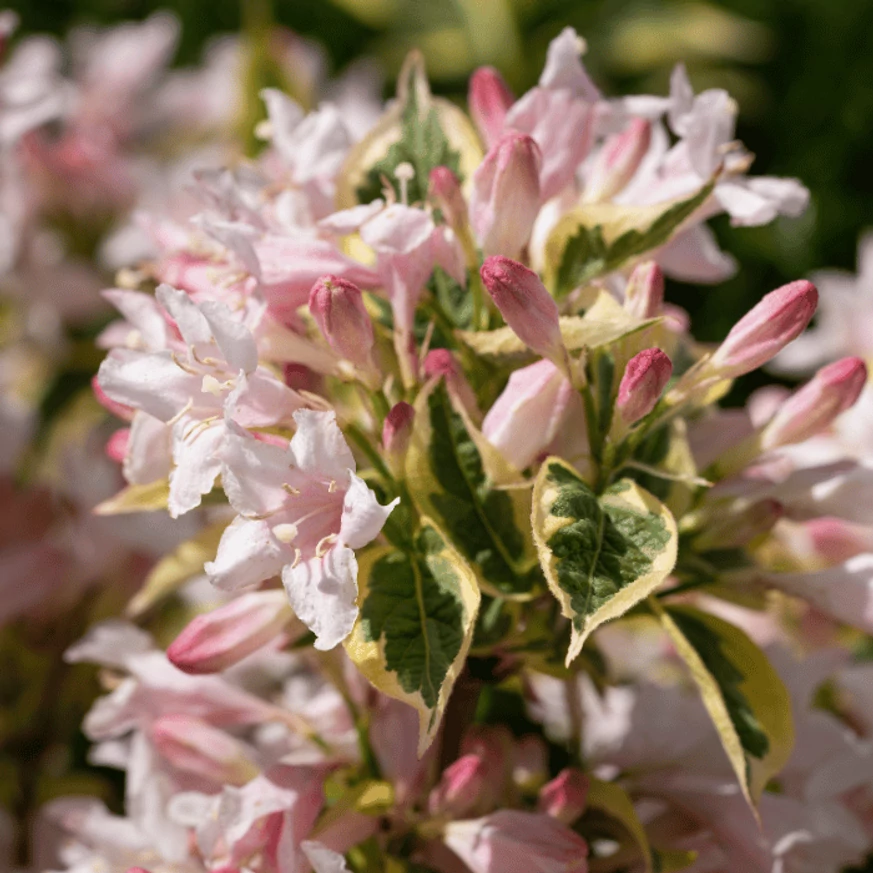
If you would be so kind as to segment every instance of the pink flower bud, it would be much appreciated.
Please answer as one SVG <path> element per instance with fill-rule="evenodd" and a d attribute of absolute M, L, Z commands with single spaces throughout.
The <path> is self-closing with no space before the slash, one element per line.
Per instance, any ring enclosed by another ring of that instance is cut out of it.
<path fill-rule="evenodd" d="M 383 425 L 382 438 L 383 447 L 388 458 L 397 458 L 401 459 L 405 456 L 411 436 L 414 416 L 414 407 L 408 403 L 401 401 L 393 406 L 386 417 Z"/>
<path fill-rule="evenodd" d="M 366 367 L 370 362 L 370 353 L 374 344 L 373 326 L 370 317 L 365 308 L 361 291 L 353 282 L 329 274 L 316 282 L 310 293 L 309 303 L 310 311 L 329 345 L 339 354 L 356 365 Z"/>
<path fill-rule="evenodd" d="M 158 753 L 176 768 L 220 784 L 242 785 L 254 778 L 259 771 L 247 752 L 245 746 L 233 737 L 196 717 L 180 714 L 160 716 L 151 726 L 151 738 Z"/>
<path fill-rule="evenodd" d="M 104 451 L 107 457 L 116 462 L 121 463 L 125 459 L 131 431 L 131 428 L 122 428 L 115 431 L 106 443 Z"/>
<path fill-rule="evenodd" d="M 275 590 L 247 593 L 212 611 L 194 618 L 167 649 L 168 659 L 181 670 L 190 674 L 214 673 L 223 670 L 272 641 L 294 618 L 284 592 Z"/>
<path fill-rule="evenodd" d="M 637 265 L 631 274 L 625 290 L 624 308 L 632 315 L 641 319 L 647 319 L 656 317 L 661 314 L 664 297 L 664 275 L 658 264 L 653 261 L 646 261 Z"/>
<path fill-rule="evenodd" d="M 117 402 L 111 399 L 103 390 L 98 381 L 98 377 L 96 374 L 91 381 L 92 390 L 98 403 L 111 413 L 125 421 L 129 422 L 133 419 L 135 412 L 133 408 Z"/>
<path fill-rule="evenodd" d="M 672 374 L 672 362 L 664 352 L 657 348 L 650 348 L 642 351 L 629 361 L 619 387 L 616 406 L 626 424 L 632 424 L 648 414 L 655 406 Z"/>
<path fill-rule="evenodd" d="M 448 167 L 439 166 L 432 169 L 429 178 L 429 197 L 439 208 L 447 225 L 457 232 L 466 226 L 468 222 L 467 205 L 458 178 Z"/>
<path fill-rule="evenodd" d="M 807 521 L 803 526 L 803 530 L 809 540 L 809 546 L 816 555 L 832 565 L 841 563 L 863 552 L 869 552 L 873 547 L 873 533 L 868 526 L 852 523 L 840 518 L 824 517 Z"/>
<path fill-rule="evenodd" d="M 539 792 L 538 805 L 538 810 L 568 825 L 572 824 L 584 811 L 590 783 L 588 777 L 580 770 L 568 768 L 561 771 L 556 778 L 545 785 Z"/>
<path fill-rule="evenodd" d="M 868 370 L 861 358 L 847 357 L 820 369 L 810 381 L 799 389 L 784 402 L 762 432 L 761 445 L 765 449 L 801 442 L 828 428 L 839 415 L 851 407 L 857 400 L 866 383 Z"/>
<path fill-rule="evenodd" d="M 485 144 L 489 147 L 495 143 L 503 133 L 505 116 L 515 100 L 513 94 L 500 74 L 496 69 L 487 66 L 478 68 L 472 75 L 470 80 L 468 101 L 471 116 Z"/>
<path fill-rule="evenodd" d="M 487 770 L 485 762 L 476 754 L 467 754 L 458 759 L 443 772 L 440 782 L 431 792 L 428 801 L 429 811 L 434 815 L 446 815 L 456 818 L 461 818 L 471 813 L 482 802 L 480 797 L 485 782 Z"/>
<path fill-rule="evenodd" d="M 508 809 L 499 811 L 480 819 L 452 822 L 445 828 L 444 843 L 475 873 L 528 873 L 547 870 L 551 873 L 586 873 L 588 848 L 585 840 L 569 828 L 549 816 Z"/>
<path fill-rule="evenodd" d="M 486 259 L 480 271 L 483 282 L 507 324 L 529 348 L 561 365 L 565 362 L 565 352 L 560 331 L 558 306 L 535 272 L 506 257 L 493 256 Z"/>
<path fill-rule="evenodd" d="M 608 200 L 621 191 L 633 177 L 649 148 L 651 136 L 651 123 L 643 118 L 634 118 L 625 131 L 608 138 L 594 159 L 587 179 L 583 198 L 585 203 L 596 203 Z"/>
<path fill-rule="evenodd" d="M 424 371 L 426 378 L 431 378 L 436 376 L 444 378 L 449 392 L 473 418 L 479 419 L 480 413 L 475 395 L 462 369 L 450 351 L 446 349 L 433 349 L 426 356 L 424 362 Z"/>
<path fill-rule="evenodd" d="M 474 175 L 470 208 L 471 224 L 485 255 L 500 255 L 517 258 L 527 243 L 541 204 L 540 177 L 541 153 L 536 143 L 530 136 L 510 132 L 491 148 Z"/>
<path fill-rule="evenodd" d="M 799 280 L 781 287 L 768 294 L 732 328 L 727 337 L 711 358 L 708 366 L 724 378 L 733 378 L 754 370 L 770 360 L 805 329 L 815 312 L 819 296 L 814 285 L 806 280 Z"/>

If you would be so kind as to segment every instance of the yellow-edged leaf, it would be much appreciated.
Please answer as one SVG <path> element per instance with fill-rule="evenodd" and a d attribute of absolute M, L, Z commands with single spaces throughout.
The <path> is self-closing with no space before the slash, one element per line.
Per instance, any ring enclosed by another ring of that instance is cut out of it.
<path fill-rule="evenodd" d="M 794 741 L 794 733 L 790 697 L 780 678 L 761 649 L 735 626 L 717 617 L 688 606 L 663 606 L 653 598 L 650 602 L 677 651 L 687 665 L 747 799 L 754 809 L 768 781 L 782 770 L 790 757 Z"/>
<path fill-rule="evenodd" d="M 622 480 L 598 497 L 573 467 L 560 458 L 550 457 L 543 464 L 537 476 L 533 494 L 532 528 L 542 567 L 551 591 L 560 603 L 563 615 L 571 620 L 572 632 L 566 663 L 570 663 L 579 653 L 588 635 L 604 622 L 617 618 L 657 589 L 672 570 L 676 560 L 678 536 L 675 521 L 669 510 L 652 495 L 630 480 Z"/>
<path fill-rule="evenodd" d="M 375 546 L 357 552 L 360 616 L 345 646 L 348 655 L 367 679 L 382 692 L 412 706 L 419 714 L 419 755 L 423 754 L 434 738 L 454 683 L 463 665 L 470 647 L 481 597 L 475 576 L 469 566 L 432 522 L 425 518 L 409 552 L 400 551 L 389 546 Z"/>
<path fill-rule="evenodd" d="M 98 515 L 110 515 L 157 511 L 167 508 L 169 496 L 169 483 L 167 479 L 163 479 L 143 485 L 129 485 L 112 497 L 104 501 L 94 508 L 94 513 Z"/>
<path fill-rule="evenodd" d="M 586 802 L 588 808 L 596 809 L 619 821 L 636 842 L 642 856 L 646 873 L 653 873 L 652 855 L 647 835 L 637 815 L 631 799 L 622 787 L 616 783 L 590 778 L 590 785 Z"/>

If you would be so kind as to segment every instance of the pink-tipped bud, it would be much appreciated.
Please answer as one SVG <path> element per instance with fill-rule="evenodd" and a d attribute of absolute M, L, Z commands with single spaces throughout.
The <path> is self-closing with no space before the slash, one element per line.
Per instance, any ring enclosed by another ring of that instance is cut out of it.
<path fill-rule="evenodd" d="M 458 178 L 448 167 L 439 166 L 432 169 L 429 178 L 429 198 L 440 210 L 447 225 L 457 232 L 461 231 L 468 223 L 467 205 Z"/>
<path fill-rule="evenodd" d="M 631 180 L 649 149 L 651 137 L 651 123 L 645 119 L 635 118 L 626 130 L 621 133 L 609 137 L 594 159 L 587 179 L 583 198 L 585 203 L 596 203 L 608 200 L 621 191 Z"/>
<path fill-rule="evenodd" d="M 809 540 L 809 545 L 815 555 L 831 565 L 839 564 L 863 552 L 870 552 L 873 547 L 873 533 L 868 526 L 852 523 L 840 518 L 824 517 L 805 522 L 803 529 Z"/>
<path fill-rule="evenodd" d="M 481 279 L 507 324 L 524 343 L 535 352 L 563 364 L 565 353 L 559 325 L 559 311 L 555 301 L 548 292 L 536 273 L 521 264 L 506 257 L 493 256 L 486 259 L 480 271 Z"/>
<path fill-rule="evenodd" d="M 254 778 L 259 771 L 242 743 L 223 731 L 195 717 L 181 714 L 172 714 L 160 717 L 152 724 L 150 732 L 152 741 L 158 753 L 177 769 L 202 777 L 219 784 L 242 785 Z"/>
<path fill-rule="evenodd" d="M 167 649 L 168 659 L 181 670 L 190 674 L 216 673 L 229 667 L 269 643 L 293 621 L 294 617 L 283 591 L 272 590 L 247 593 L 212 611 L 194 618 Z"/>
<path fill-rule="evenodd" d="M 785 514 L 783 503 L 769 497 L 734 511 L 714 511 L 712 520 L 695 541 L 696 548 L 701 551 L 712 549 L 736 548 L 745 546 L 757 538 L 770 532 L 775 525 Z"/>
<path fill-rule="evenodd" d="M 507 113 L 514 101 L 514 96 L 499 72 L 491 67 L 482 67 L 474 71 L 470 80 L 468 101 L 471 116 L 485 144 L 489 147 L 498 141 L 504 130 L 504 121 Z"/>
<path fill-rule="evenodd" d="M 625 291 L 624 309 L 632 315 L 641 319 L 657 318 L 661 313 L 664 297 L 664 275 L 658 264 L 653 261 L 647 261 L 639 264 L 635 267 L 630 276 Z"/>
<path fill-rule="evenodd" d="M 426 378 L 441 377 L 445 380 L 449 392 L 472 417 L 478 418 L 480 413 L 475 395 L 462 369 L 451 352 L 446 349 L 433 349 L 426 355 L 423 366 Z"/>
<path fill-rule="evenodd" d="M 491 148 L 474 175 L 470 209 L 471 224 L 485 255 L 501 255 L 516 258 L 527 244 L 541 205 L 540 175 L 541 157 L 540 149 L 530 136 L 510 132 Z"/>
<path fill-rule="evenodd" d="M 563 770 L 551 781 L 542 787 L 539 793 L 538 802 L 538 810 L 566 824 L 570 825 L 584 812 L 590 784 L 588 777 L 580 770 L 569 768 Z"/>
<path fill-rule="evenodd" d="M 736 324 L 709 361 L 709 367 L 725 378 L 733 378 L 749 372 L 765 364 L 806 328 L 815 313 L 818 300 L 818 292 L 813 284 L 805 280 L 799 280 L 781 287 L 768 294 Z"/>
<path fill-rule="evenodd" d="M 428 801 L 428 806 L 432 815 L 448 815 L 454 818 L 462 818 L 472 814 L 477 807 L 481 807 L 481 796 L 485 783 L 487 772 L 486 764 L 477 754 L 467 754 L 457 760 L 444 771 L 439 784 L 431 791 Z"/>
<path fill-rule="evenodd" d="M 629 361 L 619 387 L 616 407 L 626 424 L 632 424 L 648 414 L 655 406 L 672 374 L 672 361 L 661 349 L 651 348 L 642 351 Z"/>
<path fill-rule="evenodd" d="M 310 311 L 318 326 L 330 346 L 340 355 L 358 366 L 367 367 L 370 362 L 370 354 L 374 344 L 374 336 L 372 322 L 365 308 L 361 291 L 353 282 L 329 274 L 316 282 L 310 293 L 309 303 Z"/>
<path fill-rule="evenodd" d="M 131 432 L 131 428 L 122 428 L 115 431 L 106 443 L 104 450 L 107 457 L 118 463 L 123 462 L 126 456 Z"/>
<path fill-rule="evenodd" d="M 382 442 L 386 457 L 392 470 L 401 468 L 411 439 L 413 422 L 415 413 L 413 406 L 408 403 L 401 401 L 393 406 L 386 417 L 383 425 Z"/>
<path fill-rule="evenodd" d="M 867 369 L 861 358 L 847 357 L 820 369 L 810 381 L 799 389 L 785 401 L 762 431 L 761 446 L 765 449 L 802 442 L 828 428 L 839 415 L 851 407 L 857 400 L 867 381 Z"/>
<path fill-rule="evenodd" d="M 133 418 L 136 410 L 130 407 L 112 400 L 103 390 L 98 381 L 98 377 L 96 374 L 91 381 L 91 385 L 96 399 L 102 407 L 124 421 L 130 422 Z"/>

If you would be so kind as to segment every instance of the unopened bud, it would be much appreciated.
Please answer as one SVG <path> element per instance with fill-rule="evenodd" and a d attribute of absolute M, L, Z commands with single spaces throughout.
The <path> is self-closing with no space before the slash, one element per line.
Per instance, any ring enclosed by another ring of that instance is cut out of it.
<path fill-rule="evenodd" d="M 131 428 L 122 428 L 115 431 L 106 443 L 104 451 L 107 457 L 114 461 L 119 463 L 123 462 L 126 456 L 131 432 Z"/>
<path fill-rule="evenodd" d="M 761 445 L 764 450 L 804 441 L 829 427 L 837 417 L 856 402 L 867 381 L 867 369 L 861 358 L 847 357 L 820 369 L 814 377 L 786 400 L 763 430 L 761 436 Z"/>
<path fill-rule="evenodd" d="M 587 203 L 596 203 L 608 200 L 621 191 L 633 177 L 649 148 L 651 137 L 651 123 L 643 118 L 634 118 L 625 131 L 608 138 L 594 159 L 586 183 L 583 200 Z"/>
<path fill-rule="evenodd" d="M 588 777 L 580 770 L 569 768 L 562 771 L 551 781 L 542 787 L 539 793 L 538 804 L 538 810 L 566 824 L 571 824 L 584 812 L 590 784 Z"/>
<path fill-rule="evenodd" d="M 382 440 L 384 451 L 390 467 L 392 471 L 402 469 L 404 459 L 411 439 L 414 416 L 414 407 L 408 403 L 401 401 L 393 406 L 386 417 L 383 425 Z"/>
<path fill-rule="evenodd" d="M 540 177 L 541 153 L 536 143 L 530 136 L 510 132 L 491 148 L 474 175 L 470 208 L 471 224 L 485 255 L 501 255 L 516 258 L 527 244 L 541 204 Z"/>
<path fill-rule="evenodd" d="M 651 348 L 642 351 L 629 361 L 619 387 L 616 406 L 625 423 L 632 424 L 647 415 L 655 406 L 672 374 L 672 361 L 661 349 Z"/>
<path fill-rule="evenodd" d="M 428 806 L 432 815 L 448 815 L 454 818 L 462 818 L 472 813 L 481 803 L 481 796 L 485 782 L 487 769 L 485 763 L 477 754 L 467 754 L 457 760 L 444 771 L 439 784 L 431 791 L 428 801 Z"/>
<path fill-rule="evenodd" d="M 784 514 L 784 506 L 776 499 L 764 499 L 728 512 L 718 508 L 714 509 L 710 522 L 695 540 L 695 547 L 700 551 L 715 549 L 737 548 L 747 545 L 755 539 L 770 532 L 775 525 Z"/>
<path fill-rule="evenodd" d="M 223 731 L 195 717 L 181 714 L 172 714 L 159 717 L 151 726 L 151 738 L 158 753 L 176 768 L 220 784 L 242 785 L 254 778 L 259 771 L 241 742 Z"/>
<path fill-rule="evenodd" d="M 190 674 L 209 674 L 226 669 L 273 640 L 295 618 L 283 591 L 272 590 L 247 593 L 212 611 L 194 618 L 167 649 L 168 659 L 181 670 Z"/>
<path fill-rule="evenodd" d="M 498 141 L 503 133 L 505 117 L 514 100 L 514 96 L 499 72 L 491 67 L 480 67 L 471 75 L 468 102 L 471 116 L 485 144 L 489 147 Z"/>
<path fill-rule="evenodd" d="M 661 314 L 664 297 L 664 275 L 658 264 L 653 261 L 647 261 L 639 264 L 635 267 L 630 276 L 625 291 L 624 307 L 627 312 L 640 319 L 647 319 L 656 317 Z"/>
<path fill-rule="evenodd" d="M 803 331 L 814 315 L 818 300 L 818 294 L 814 285 L 806 280 L 799 280 L 781 287 L 768 294 L 736 324 L 708 362 L 707 369 L 716 371 L 721 378 L 733 378 L 749 372 L 765 364 Z"/>
<path fill-rule="evenodd" d="M 370 363 L 370 354 L 374 344 L 374 336 L 372 322 L 365 308 L 361 291 L 353 282 L 329 274 L 318 280 L 311 290 L 309 301 L 310 312 L 328 343 L 338 354 L 360 367 L 368 367 Z"/>
<path fill-rule="evenodd" d="M 507 324 L 524 343 L 534 351 L 553 360 L 561 369 L 566 369 L 566 353 L 560 331 L 559 312 L 556 302 L 548 292 L 536 273 L 521 264 L 506 257 L 493 256 L 486 259 L 480 271 L 481 279 Z"/>
<path fill-rule="evenodd" d="M 471 417 L 478 419 L 481 415 L 475 394 L 458 362 L 450 351 L 446 349 L 433 349 L 426 356 L 424 362 L 424 371 L 426 378 L 430 379 L 436 376 L 444 378 L 449 392 L 461 405 Z"/>
<path fill-rule="evenodd" d="M 468 221 L 467 205 L 458 178 L 448 167 L 439 166 L 432 169 L 429 178 L 429 198 L 440 210 L 447 225 L 460 234 L 467 225 Z"/>

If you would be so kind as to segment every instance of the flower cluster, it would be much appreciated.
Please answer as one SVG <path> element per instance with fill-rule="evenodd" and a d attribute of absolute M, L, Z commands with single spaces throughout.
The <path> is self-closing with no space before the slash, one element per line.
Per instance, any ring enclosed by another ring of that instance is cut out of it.
<path fill-rule="evenodd" d="M 70 492 L 63 523 L 49 516 L 38 534 L 2 530 L 11 647 L 22 614 L 37 625 L 76 615 L 58 674 L 98 664 L 100 687 L 83 720 L 91 764 L 124 770 L 124 812 L 110 809 L 102 792 L 42 791 L 28 779 L 23 821 L 41 851 L 32 869 L 153 873 L 529 873 L 651 873 L 840 873 L 873 849 L 873 719 L 868 634 L 873 634 L 873 456 L 865 445 L 869 301 L 842 277 L 799 279 L 769 293 L 712 348 L 695 341 L 685 312 L 665 300 L 665 277 L 714 284 L 736 269 L 705 222 L 723 212 L 738 226 L 801 214 L 809 196 L 799 181 L 747 175 L 753 158 L 734 137 L 736 105 L 721 89 L 696 94 L 680 65 L 665 96 L 604 97 L 583 68 L 584 41 L 569 27 L 552 42 L 539 84 L 517 99 L 494 69 L 472 75 L 467 112 L 431 94 L 418 54 L 402 67 L 396 99 L 375 113 L 365 97 L 343 112 L 340 96 L 307 112 L 283 90 L 263 89 L 258 156 L 221 165 L 233 137 L 203 134 L 218 119 L 181 118 L 224 66 L 158 80 L 174 34 L 170 19 L 158 18 L 82 41 L 79 78 L 61 81 L 44 44 L 22 43 L 0 71 L 0 195 L 23 207 L 0 227 L 0 253 L 11 287 L 33 273 L 58 202 L 79 227 L 109 209 L 119 222 L 103 249 L 128 260 L 102 298 L 122 314 L 95 337 L 104 355 L 88 398 L 56 428 L 55 493 Z M 152 179 L 123 184 L 147 135 L 176 123 L 205 137 L 184 199 Z M 733 380 L 767 364 L 796 373 L 824 365 L 799 389 L 765 388 L 743 410 L 719 407 Z M 35 193 L 19 197 L 20 163 Z M 136 244 L 124 221 L 138 207 Z M 822 296 L 821 320 L 804 335 Z"/>

